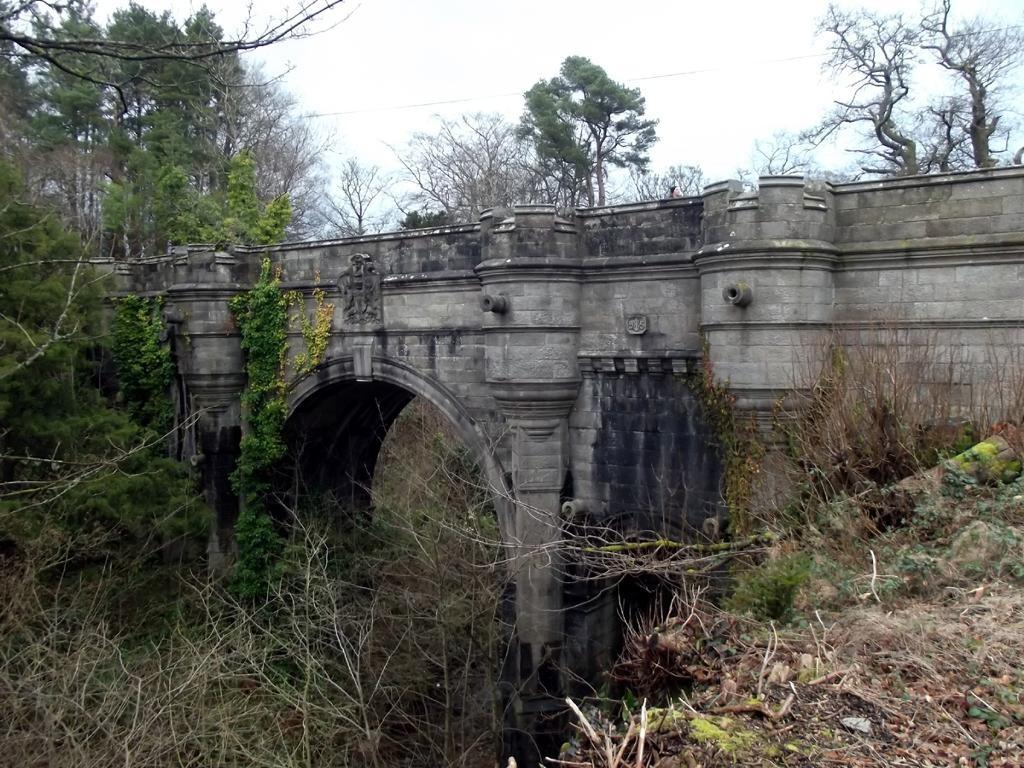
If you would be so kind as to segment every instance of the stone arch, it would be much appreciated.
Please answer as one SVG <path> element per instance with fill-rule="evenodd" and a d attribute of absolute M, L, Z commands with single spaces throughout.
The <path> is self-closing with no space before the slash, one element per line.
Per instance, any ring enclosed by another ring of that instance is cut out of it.
<path fill-rule="evenodd" d="M 303 428 L 303 419 L 319 430 L 341 429 L 350 437 L 367 440 L 365 446 L 354 445 L 344 451 L 349 459 L 353 450 L 364 465 L 355 469 L 362 475 L 352 479 L 368 484 L 372 479 L 372 471 L 382 440 L 396 417 L 413 398 L 421 397 L 435 407 L 454 428 L 462 443 L 483 470 L 491 495 L 503 540 L 510 541 L 513 505 L 504 470 L 480 424 L 474 420 L 458 397 L 442 383 L 425 375 L 413 367 L 389 357 L 376 355 L 372 357 L 372 377 L 356 376 L 352 355 L 342 355 L 329 360 L 291 386 L 287 398 L 286 431 Z M 332 413 L 330 401 L 345 396 L 349 414 Z M 358 454 L 362 448 L 374 455 Z M 348 446 L 332 446 L 336 450 Z"/>

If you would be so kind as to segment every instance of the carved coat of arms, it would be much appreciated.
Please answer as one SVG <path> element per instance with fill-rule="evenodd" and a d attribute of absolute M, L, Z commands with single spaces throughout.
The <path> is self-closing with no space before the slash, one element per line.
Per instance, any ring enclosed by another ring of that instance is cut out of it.
<path fill-rule="evenodd" d="M 352 254 L 349 266 L 339 279 L 338 283 L 343 297 L 344 319 L 349 324 L 362 324 L 379 323 L 382 319 L 381 286 L 381 276 L 369 254 Z"/>
<path fill-rule="evenodd" d="M 648 328 L 648 319 L 646 315 L 637 314 L 628 316 L 626 320 L 626 330 L 629 335 L 642 335 L 646 333 Z"/>

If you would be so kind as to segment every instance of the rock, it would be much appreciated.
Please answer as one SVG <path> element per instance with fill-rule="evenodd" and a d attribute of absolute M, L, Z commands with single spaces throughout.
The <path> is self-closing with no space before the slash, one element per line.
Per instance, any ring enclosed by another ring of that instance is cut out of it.
<path fill-rule="evenodd" d="M 1022 468 L 1021 458 L 1007 440 L 1001 435 L 993 435 L 949 460 L 951 464 L 980 483 L 1010 483 L 1021 474 Z"/>
<path fill-rule="evenodd" d="M 1013 547 L 1021 545 L 1015 529 L 979 520 L 974 520 L 954 537 L 948 553 L 943 559 L 945 568 L 951 575 L 966 572 L 978 575 L 991 572 L 998 572 L 1002 561 Z"/>
<path fill-rule="evenodd" d="M 840 722 L 849 730 L 865 734 L 870 734 L 872 729 L 871 721 L 866 718 L 858 717 L 843 717 Z"/>
<path fill-rule="evenodd" d="M 793 677 L 793 671 L 789 665 L 783 662 L 776 662 L 773 666 L 768 676 L 767 680 L 769 684 L 780 685 L 784 685 L 790 681 Z"/>
<path fill-rule="evenodd" d="M 940 487 L 944 468 L 940 465 L 903 479 L 896 486 L 915 496 L 932 494 L 938 492 Z"/>

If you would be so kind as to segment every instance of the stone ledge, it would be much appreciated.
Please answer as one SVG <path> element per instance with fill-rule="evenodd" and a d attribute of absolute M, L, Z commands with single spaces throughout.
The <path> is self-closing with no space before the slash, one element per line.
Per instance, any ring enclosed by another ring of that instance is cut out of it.
<path fill-rule="evenodd" d="M 797 255 L 810 254 L 822 258 L 836 255 L 839 251 L 838 247 L 831 241 L 797 238 L 743 239 L 739 238 L 733 241 L 727 240 L 707 243 L 693 255 L 696 263 L 707 260 L 734 255 L 747 255 L 786 254 Z"/>
<path fill-rule="evenodd" d="M 665 209 L 699 206 L 703 206 L 703 196 L 698 196 L 678 198 L 667 198 L 657 200 L 589 208 L 576 209 L 575 216 L 582 219 L 627 213 L 644 212 Z"/>
<path fill-rule="evenodd" d="M 885 329 L 889 328 L 902 329 L 960 329 L 964 330 L 998 328 L 1024 328 L 1024 317 L 1007 319 L 972 318 L 954 319 L 880 319 L 816 321 L 804 320 L 776 321 L 735 321 L 705 322 L 700 324 L 701 331 L 760 330 L 836 330 Z"/>
<path fill-rule="evenodd" d="M 321 240 L 284 242 L 270 246 L 234 246 L 231 252 L 247 255 L 299 250 L 306 250 L 343 245 L 349 246 L 369 243 L 386 242 L 480 232 L 479 224 L 451 225 L 429 228 L 404 230 L 379 234 Z"/>
<path fill-rule="evenodd" d="M 892 265 L 916 267 L 932 263 L 940 263 L 949 265 L 987 263 L 991 260 L 995 263 L 1024 263 L 1024 233 L 1007 234 L 988 234 L 927 238 L 894 241 L 858 242 L 841 242 L 836 245 L 844 269 L 855 268 L 869 268 Z"/>
<path fill-rule="evenodd" d="M 664 350 L 662 351 L 638 352 L 626 351 L 606 352 L 584 351 L 577 354 L 577 362 L 582 377 L 592 377 L 596 375 L 633 375 L 644 374 L 658 376 L 666 374 L 681 376 L 695 372 L 699 366 L 702 354 L 696 350 Z"/>
<path fill-rule="evenodd" d="M 925 186 L 942 186 L 959 183 L 965 183 L 998 179 L 1024 177 L 1024 165 L 1006 167 L 960 171 L 937 174 L 931 174 L 874 180 L 830 184 L 833 194 L 838 195 L 854 193 L 869 192 Z"/>

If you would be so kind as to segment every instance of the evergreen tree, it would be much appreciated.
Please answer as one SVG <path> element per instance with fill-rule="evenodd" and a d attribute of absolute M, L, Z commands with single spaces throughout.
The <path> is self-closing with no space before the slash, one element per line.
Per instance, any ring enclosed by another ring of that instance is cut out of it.
<path fill-rule="evenodd" d="M 656 120 L 645 119 L 645 100 L 638 89 L 629 88 L 612 80 L 602 68 L 581 56 L 570 56 L 563 62 L 559 77 L 538 81 L 525 95 L 526 106 L 520 129 L 523 135 L 533 140 L 539 158 L 553 165 L 551 172 L 556 175 L 568 173 L 584 194 L 589 205 L 604 205 L 606 201 L 606 180 L 609 166 L 645 170 L 649 162 L 648 151 L 656 140 Z"/>
<path fill-rule="evenodd" d="M 96 550 L 75 553 L 82 558 L 101 557 L 130 541 L 140 542 L 154 537 L 202 536 L 208 525 L 207 513 L 192 501 L 183 466 L 165 457 L 160 433 L 142 427 L 105 399 L 102 385 L 104 350 L 97 342 L 102 330 L 102 284 L 82 261 L 78 236 L 63 229 L 57 218 L 25 202 L 23 188 L 12 167 L 0 161 L 0 546 L 17 549 L 58 541 L 66 534 L 87 534 L 84 540 Z M 137 353 L 153 355 L 153 339 Z"/>

